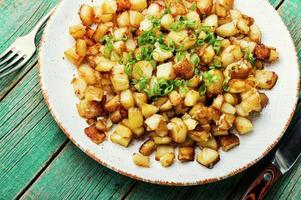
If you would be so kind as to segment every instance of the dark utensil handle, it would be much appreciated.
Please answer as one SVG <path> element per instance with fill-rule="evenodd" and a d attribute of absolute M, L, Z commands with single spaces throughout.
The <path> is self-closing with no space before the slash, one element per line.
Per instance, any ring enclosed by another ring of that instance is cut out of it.
<path fill-rule="evenodd" d="M 270 188 L 279 178 L 282 174 L 274 165 L 270 164 L 269 164 L 252 183 L 249 187 L 245 193 L 242 198 L 242 200 L 262 200 L 267 193 Z"/>

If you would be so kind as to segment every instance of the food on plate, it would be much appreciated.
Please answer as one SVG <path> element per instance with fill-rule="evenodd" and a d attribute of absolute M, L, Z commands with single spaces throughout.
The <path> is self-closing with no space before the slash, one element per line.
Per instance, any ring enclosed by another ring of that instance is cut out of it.
<path fill-rule="evenodd" d="M 220 159 L 219 151 L 229 151 L 240 144 L 240 137 L 253 131 L 253 124 L 249 115 L 255 112 L 261 112 L 270 100 L 263 90 L 270 90 L 276 85 L 278 75 L 270 69 L 265 69 L 263 65 L 277 61 L 278 55 L 277 50 L 262 43 L 262 33 L 252 17 L 245 15 L 234 7 L 234 0 L 156 0 L 152 1 L 142 0 L 105 0 L 102 5 L 93 6 L 86 4 L 82 5 L 79 10 L 80 23 L 69 28 L 70 36 L 74 38 L 74 46 L 65 51 L 65 57 L 77 67 L 78 75 L 71 82 L 79 101 L 77 107 L 79 115 L 87 120 L 88 126 L 83 132 L 95 143 L 99 144 L 107 138 L 120 146 L 127 147 L 137 139 L 145 139 L 132 158 L 136 166 L 151 167 L 151 155 L 155 153 L 155 159 L 164 167 L 169 167 L 177 160 L 181 162 L 195 161 L 208 168 L 212 168 Z"/>

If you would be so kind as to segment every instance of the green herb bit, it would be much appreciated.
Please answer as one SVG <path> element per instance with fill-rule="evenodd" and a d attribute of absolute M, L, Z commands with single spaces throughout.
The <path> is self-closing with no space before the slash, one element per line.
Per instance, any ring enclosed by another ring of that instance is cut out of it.
<path fill-rule="evenodd" d="M 245 57 L 244 55 L 245 59 L 247 59 L 252 65 L 253 67 L 256 63 L 256 59 L 250 51 L 249 49 L 248 49 L 244 51 Z"/>
<path fill-rule="evenodd" d="M 226 76 L 223 82 L 223 90 L 226 92 L 228 92 L 230 88 L 229 89 L 228 82 L 230 81 L 230 77 L 228 76 Z"/>
<path fill-rule="evenodd" d="M 185 59 L 186 58 L 187 52 L 185 51 L 178 51 L 175 56 L 175 62 L 177 63 Z"/>
<path fill-rule="evenodd" d="M 195 66 L 196 66 L 200 63 L 200 59 L 198 55 L 197 54 L 193 54 L 190 58 L 191 63 Z"/>
<path fill-rule="evenodd" d="M 179 92 L 182 94 L 187 94 L 189 92 L 189 88 L 186 86 L 182 86 L 179 88 Z"/>
<path fill-rule="evenodd" d="M 220 81 L 220 77 L 215 75 L 213 75 L 209 72 L 211 71 L 207 71 L 203 73 L 202 76 L 202 77 L 206 84 L 213 84 L 217 82 L 219 79 Z"/>
<path fill-rule="evenodd" d="M 211 64 L 209 68 L 210 69 L 218 69 L 222 68 L 221 63 L 221 61 L 219 59 L 215 58 L 214 59 Z"/>
<path fill-rule="evenodd" d="M 197 39 L 196 44 L 198 46 L 200 46 L 204 44 L 205 43 L 203 39 Z"/>
<path fill-rule="evenodd" d="M 153 25 L 153 29 L 159 29 L 161 25 L 161 19 L 159 18 L 154 17 L 156 16 L 150 16 L 149 19 L 152 23 Z"/>
<path fill-rule="evenodd" d="M 202 97 L 203 96 L 207 93 L 206 92 L 207 89 L 205 84 L 202 84 L 199 89 L 199 93 Z"/>
<path fill-rule="evenodd" d="M 140 46 L 148 44 L 153 44 L 157 41 L 155 33 L 152 31 L 145 31 L 147 32 L 143 32 L 138 38 L 138 45 Z"/>
<path fill-rule="evenodd" d="M 211 27 L 209 26 L 201 26 L 200 29 L 200 31 L 203 31 L 209 33 L 211 31 Z"/>
<path fill-rule="evenodd" d="M 214 42 L 213 46 L 213 50 L 214 49 L 217 55 L 220 54 L 222 44 L 221 41 L 223 40 L 218 39 Z"/>

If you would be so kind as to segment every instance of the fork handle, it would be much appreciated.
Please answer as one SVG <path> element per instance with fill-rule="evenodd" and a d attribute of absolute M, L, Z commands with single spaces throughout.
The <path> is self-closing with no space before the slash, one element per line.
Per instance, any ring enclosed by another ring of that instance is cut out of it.
<path fill-rule="evenodd" d="M 27 34 L 29 35 L 33 35 L 35 36 L 40 28 L 48 19 L 54 11 L 56 8 L 56 6 L 50 10 L 46 15 L 42 17 L 32 30 L 32 31 Z"/>

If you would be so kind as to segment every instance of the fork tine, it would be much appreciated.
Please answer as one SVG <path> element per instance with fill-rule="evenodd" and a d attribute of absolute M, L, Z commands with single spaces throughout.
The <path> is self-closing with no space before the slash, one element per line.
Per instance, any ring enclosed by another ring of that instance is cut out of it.
<path fill-rule="evenodd" d="M 20 61 L 20 59 L 24 57 L 24 55 L 18 54 L 17 53 L 17 57 L 12 60 L 11 61 L 8 65 L 4 65 L 6 66 L 0 68 L 0 73 L 11 67 L 11 66 L 15 64 L 19 61 Z"/>
<path fill-rule="evenodd" d="M 24 66 L 24 65 L 27 61 L 29 59 L 25 59 L 19 63 L 15 66 L 9 70 L 3 73 L 0 73 L 0 78 L 1 78 L 15 71 L 23 66 Z"/>
<path fill-rule="evenodd" d="M 7 55 L 11 50 L 14 50 L 14 48 L 11 48 L 11 46 L 7 48 L 4 52 L 0 54 L 0 59 L 1 59 Z"/>
<path fill-rule="evenodd" d="M 15 56 L 18 52 L 14 50 L 16 49 L 14 48 L 12 49 L 8 52 L 13 52 L 9 54 L 8 54 L 6 58 L 4 60 L 0 61 L 0 66 L 8 61 Z"/>

